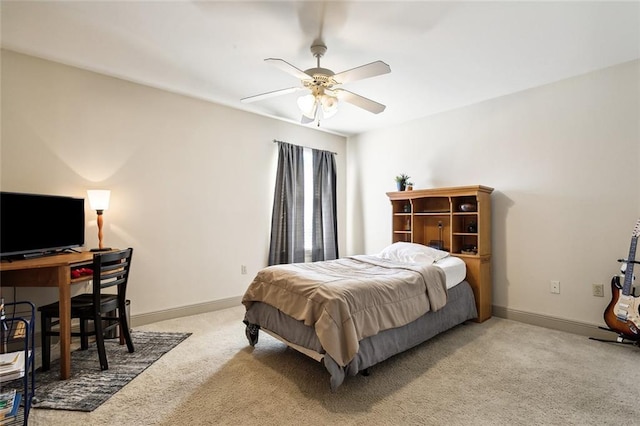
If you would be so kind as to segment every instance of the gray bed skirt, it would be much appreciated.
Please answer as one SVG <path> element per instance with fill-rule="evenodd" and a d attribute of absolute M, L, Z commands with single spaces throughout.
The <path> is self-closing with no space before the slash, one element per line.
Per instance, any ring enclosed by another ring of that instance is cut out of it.
<path fill-rule="evenodd" d="M 252 347 L 258 342 L 258 329 L 263 329 L 279 337 L 294 348 L 298 346 L 319 354 L 325 367 L 331 376 L 330 380 L 331 390 L 335 391 L 342 383 L 347 375 L 355 376 L 360 372 L 392 356 L 407 350 L 429 339 L 442 332 L 471 319 L 477 318 L 477 312 L 473 293 L 468 282 L 464 281 L 449 290 L 447 304 L 440 310 L 427 313 L 416 320 L 404 326 L 383 331 L 373 336 L 367 337 L 359 342 L 359 353 L 345 366 L 340 366 L 326 353 L 320 344 L 313 327 L 307 326 L 266 303 L 254 302 L 245 314 L 246 334 Z"/>

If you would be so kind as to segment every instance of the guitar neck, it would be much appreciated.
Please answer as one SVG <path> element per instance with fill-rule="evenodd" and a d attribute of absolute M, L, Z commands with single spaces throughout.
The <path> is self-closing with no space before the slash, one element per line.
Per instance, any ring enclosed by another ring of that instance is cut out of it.
<path fill-rule="evenodd" d="M 636 236 L 632 236 L 629 254 L 627 261 L 627 264 L 625 272 L 625 277 L 622 292 L 623 295 L 627 295 L 631 294 L 631 290 L 633 279 L 634 262 L 636 254 L 636 250 L 638 237 Z"/>

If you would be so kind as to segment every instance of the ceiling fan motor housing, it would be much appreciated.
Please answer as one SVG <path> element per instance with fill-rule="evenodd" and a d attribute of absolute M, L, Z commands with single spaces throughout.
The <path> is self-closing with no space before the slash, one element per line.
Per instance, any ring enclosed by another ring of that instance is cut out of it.
<path fill-rule="evenodd" d="M 312 80 L 303 82 L 306 87 L 313 85 L 326 87 L 327 88 L 331 88 L 337 82 L 331 77 L 335 74 L 330 70 L 325 68 L 316 68 L 311 68 L 303 71 L 312 78 Z"/>

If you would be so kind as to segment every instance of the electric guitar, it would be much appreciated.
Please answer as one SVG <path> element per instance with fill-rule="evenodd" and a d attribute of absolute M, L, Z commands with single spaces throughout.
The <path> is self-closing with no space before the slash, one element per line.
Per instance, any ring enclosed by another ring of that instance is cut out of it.
<path fill-rule="evenodd" d="M 635 297 L 632 291 L 633 273 L 634 265 L 639 262 L 635 261 L 637 243 L 640 232 L 640 218 L 636 224 L 633 231 L 628 259 L 620 259 L 619 262 L 626 263 L 626 269 L 624 272 L 624 285 L 621 286 L 619 276 L 614 276 L 611 283 L 612 293 L 612 299 L 604 313 L 604 318 L 605 322 L 610 329 L 630 340 L 640 340 L 640 297 Z"/>

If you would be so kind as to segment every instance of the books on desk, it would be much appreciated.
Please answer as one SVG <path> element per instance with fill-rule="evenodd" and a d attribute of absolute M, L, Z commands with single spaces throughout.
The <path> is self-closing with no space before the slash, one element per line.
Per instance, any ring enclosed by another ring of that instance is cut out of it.
<path fill-rule="evenodd" d="M 11 381 L 23 377 L 25 373 L 25 351 L 18 351 L 4 354 L 0 354 L 0 383 Z"/>

